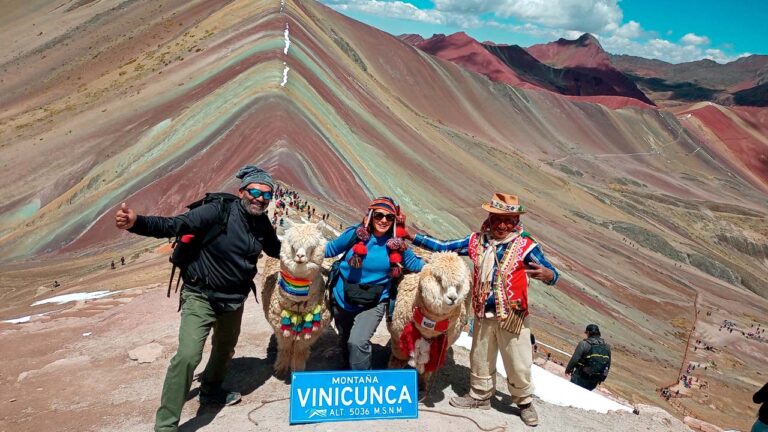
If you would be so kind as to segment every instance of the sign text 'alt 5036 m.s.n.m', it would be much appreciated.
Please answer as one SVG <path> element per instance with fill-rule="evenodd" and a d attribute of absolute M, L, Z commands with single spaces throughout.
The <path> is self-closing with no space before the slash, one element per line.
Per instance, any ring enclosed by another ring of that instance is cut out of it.
<path fill-rule="evenodd" d="M 292 376 L 289 419 L 291 424 L 304 423 L 382 419 L 397 419 L 418 418 L 418 405 L 417 378 L 415 370 L 382 370 L 378 371 L 339 371 L 317 372 L 294 372 Z"/>

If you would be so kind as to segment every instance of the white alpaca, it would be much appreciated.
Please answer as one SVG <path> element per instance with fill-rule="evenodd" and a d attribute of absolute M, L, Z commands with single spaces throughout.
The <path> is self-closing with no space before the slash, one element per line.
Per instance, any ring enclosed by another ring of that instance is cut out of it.
<path fill-rule="evenodd" d="M 279 261 L 270 258 L 265 264 L 265 278 L 262 294 L 263 305 L 266 319 L 274 329 L 278 347 L 274 368 L 276 376 L 285 377 L 291 371 L 304 371 L 310 352 L 310 348 L 330 322 L 330 312 L 327 307 L 327 296 L 325 292 L 325 285 L 321 272 L 326 242 L 319 227 L 315 224 L 295 225 L 286 231 L 282 243 Z"/>
<path fill-rule="evenodd" d="M 399 286 L 392 321 L 388 323 L 391 339 L 391 354 L 389 364 L 389 368 L 403 368 L 406 363 L 417 370 L 419 374 L 419 383 L 422 387 L 437 367 L 441 366 L 448 349 L 457 339 L 466 320 L 468 308 L 471 274 L 465 263 L 456 253 L 449 252 L 433 253 L 420 273 L 405 276 Z M 405 340 L 410 337 L 410 343 L 404 343 L 411 348 L 406 352 L 401 348 L 401 338 L 405 334 Z"/>

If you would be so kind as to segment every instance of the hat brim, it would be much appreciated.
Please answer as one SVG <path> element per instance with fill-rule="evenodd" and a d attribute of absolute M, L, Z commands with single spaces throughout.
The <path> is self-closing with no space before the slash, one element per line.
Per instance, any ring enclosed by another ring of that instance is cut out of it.
<path fill-rule="evenodd" d="M 490 205 L 490 203 L 486 203 L 481 205 L 482 209 L 483 209 L 490 213 L 497 214 L 516 215 L 520 215 L 526 213 L 526 211 L 525 210 L 518 212 L 512 212 L 499 209 L 495 208 Z"/>

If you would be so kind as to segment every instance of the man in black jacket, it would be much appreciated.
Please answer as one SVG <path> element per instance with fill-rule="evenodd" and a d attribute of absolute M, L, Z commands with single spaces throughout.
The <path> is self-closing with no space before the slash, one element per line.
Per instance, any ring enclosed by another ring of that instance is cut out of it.
<path fill-rule="evenodd" d="M 242 168 L 235 176 L 240 180 L 239 201 L 228 203 L 221 201 L 207 203 L 175 217 L 143 216 L 137 214 L 124 203 L 116 214 L 116 227 L 136 234 L 159 238 L 178 237 L 189 233 L 202 237 L 217 224 L 222 223 L 222 214 L 226 213 L 226 229 L 203 246 L 198 257 L 182 270 L 182 308 L 179 332 L 179 347 L 169 366 L 164 383 L 160 407 L 156 413 L 155 432 L 177 431 L 183 405 L 190 390 L 194 372 L 201 360 L 205 342 L 211 329 L 213 333 L 211 354 L 201 379 L 200 402 L 231 405 L 240 401 L 240 393 L 225 390 L 221 387 L 239 335 L 244 305 L 249 292 L 255 288 L 253 280 L 257 272 L 256 267 L 257 259 L 262 251 L 272 257 L 279 258 L 280 242 L 265 213 L 274 188 L 272 176 L 251 164 Z"/>
<path fill-rule="evenodd" d="M 584 388 L 590 391 L 597 387 L 598 384 L 606 379 L 610 367 L 611 357 L 610 347 L 601 337 L 599 327 L 595 324 L 589 324 L 586 328 L 585 333 L 587 337 L 579 343 L 565 370 L 566 375 L 571 375 L 571 382 Z"/>

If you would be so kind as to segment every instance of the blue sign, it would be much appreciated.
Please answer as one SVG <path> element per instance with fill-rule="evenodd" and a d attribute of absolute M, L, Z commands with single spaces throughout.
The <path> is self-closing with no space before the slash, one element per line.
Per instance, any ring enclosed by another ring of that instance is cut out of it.
<path fill-rule="evenodd" d="M 291 424 L 342 421 L 351 421 L 377 419 L 418 419 L 418 396 L 416 371 L 412 369 L 398 370 L 346 371 L 302 372 L 294 372 L 292 376 L 289 419 Z"/>

